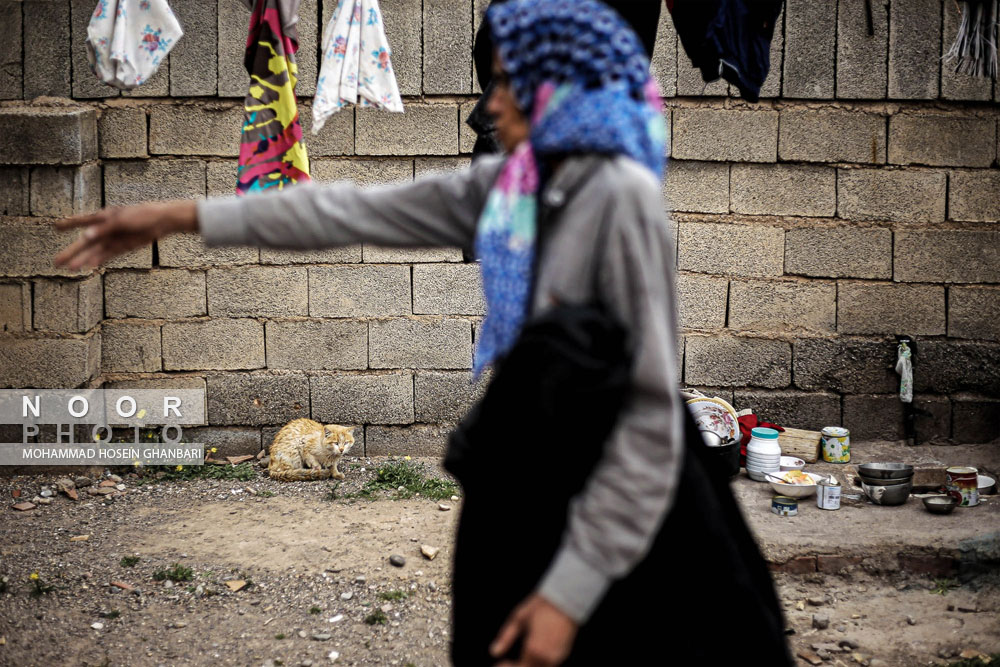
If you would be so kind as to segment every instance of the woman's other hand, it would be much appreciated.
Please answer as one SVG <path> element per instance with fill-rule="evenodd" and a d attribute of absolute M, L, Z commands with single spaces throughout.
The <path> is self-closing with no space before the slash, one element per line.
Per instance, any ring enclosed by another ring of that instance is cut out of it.
<path fill-rule="evenodd" d="M 578 627 L 575 621 L 541 595 L 536 593 L 531 595 L 514 610 L 504 624 L 490 648 L 493 657 L 498 658 L 506 653 L 519 636 L 523 636 L 523 648 L 521 656 L 516 663 L 506 662 L 500 663 L 497 667 L 553 667 L 562 663 L 568 656 L 572 648 Z"/>
<path fill-rule="evenodd" d="M 68 230 L 82 226 L 83 232 L 80 237 L 54 257 L 55 266 L 73 270 L 94 268 L 117 256 L 175 232 L 196 232 L 198 228 L 196 202 L 188 200 L 147 203 L 133 206 L 107 208 L 92 214 L 81 215 L 56 221 L 54 225 L 57 230 Z"/>

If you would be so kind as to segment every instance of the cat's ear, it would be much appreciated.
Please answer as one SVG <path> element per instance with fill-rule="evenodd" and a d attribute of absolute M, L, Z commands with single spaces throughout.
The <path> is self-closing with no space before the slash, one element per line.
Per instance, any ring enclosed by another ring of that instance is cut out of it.
<path fill-rule="evenodd" d="M 324 438 L 329 438 L 331 435 L 331 429 L 328 427 L 324 427 Z"/>

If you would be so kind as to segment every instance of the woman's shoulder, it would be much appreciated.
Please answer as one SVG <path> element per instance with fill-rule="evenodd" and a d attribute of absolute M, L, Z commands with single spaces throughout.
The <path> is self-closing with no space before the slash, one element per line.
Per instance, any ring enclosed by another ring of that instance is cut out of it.
<path fill-rule="evenodd" d="M 662 184 L 646 166 L 627 156 L 619 155 L 602 157 L 593 178 L 588 182 L 588 190 L 593 189 L 595 195 L 599 194 L 617 203 L 631 202 L 631 204 L 663 213 L 663 197 Z"/>

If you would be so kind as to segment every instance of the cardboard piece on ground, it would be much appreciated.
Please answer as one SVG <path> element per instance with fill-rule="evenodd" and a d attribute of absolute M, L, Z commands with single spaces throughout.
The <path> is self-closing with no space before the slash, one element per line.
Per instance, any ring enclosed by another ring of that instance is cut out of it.
<path fill-rule="evenodd" d="M 244 455 L 242 456 L 230 456 L 226 457 L 227 461 L 234 465 L 254 459 L 254 455 Z"/>
<path fill-rule="evenodd" d="M 245 580 L 229 580 L 224 582 L 227 587 L 233 592 L 237 592 L 241 590 L 246 587 L 247 583 Z"/>

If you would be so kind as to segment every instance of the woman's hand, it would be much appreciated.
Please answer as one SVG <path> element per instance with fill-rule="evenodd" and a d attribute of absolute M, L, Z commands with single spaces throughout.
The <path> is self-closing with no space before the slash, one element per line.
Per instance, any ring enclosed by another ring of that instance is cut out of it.
<path fill-rule="evenodd" d="M 107 208 L 92 214 L 77 216 L 57 221 L 53 225 L 61 231 L 83 226 L 83 232 L 77 240 L 56 255 L 54 265 L 72 270 L 94 268 L 117 256 L 175 232 L 196 232 L 198 228 L 196 202 L 188 200 L 146 203 L 134 206 Z"/>
<path fill-rule="evenodd" d="M 576 622 L 538 593 L 531 595 L 512 612 L 490 647 L 490 651 L 494 658 L 498 658 L 507 652 L 518 636 L 524 635 L 522 655 L 516 663 L 506 662 L 500 663 L 497 667 L 548 667 L 561 664 L 569 655 L 578 627 Z"/>

